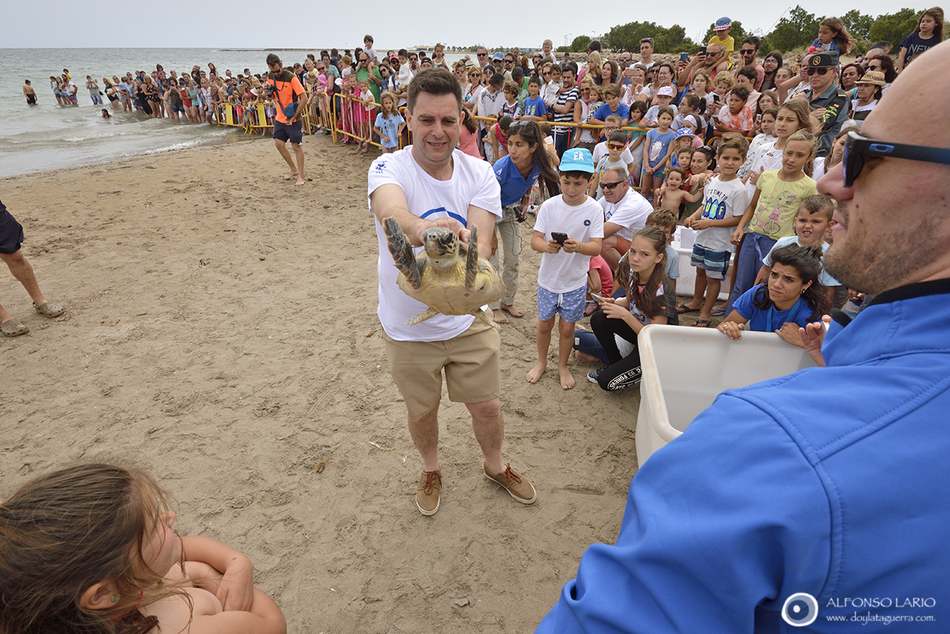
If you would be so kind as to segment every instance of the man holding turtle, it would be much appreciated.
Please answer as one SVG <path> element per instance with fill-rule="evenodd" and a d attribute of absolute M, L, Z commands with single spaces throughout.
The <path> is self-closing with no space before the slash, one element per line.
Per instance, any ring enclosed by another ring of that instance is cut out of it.
<path fill-rule="evenodd" d="M 472 226 L 477 228 L 479 256 L 487 259 L 496 222 L 501 215 L 499 186 L 489 164 L 456 150 L 460 134 L 462 98 L 460 84 L 448 70 L 437 68 L 420 72 L 408 86 L 408 123 L 415 143 L 398 152 L 379 157 L 371 164 L 368 175 L 369 208 L 374 215 L 379 247 L 378 274 L 378 315 L 384 331 L 394 380 L 406 403 L 410 435 L 422 458 L 423 470 L 415 497 L 416 506 L 424 516 L 434 515 L 440 507 L 442 481 L 438 458 L 438 414 L 444 373 L 450 400 L 464 403 L 472 417 L 473 429 L 484 456 L 483 473 L 520 503 L 533 504 L 537 491 L 527 479 L 502 461 L 504 426 L 499 397 L 499 334 L 488 318 L 439 314 L 411 326 L 410 321 L 428 308 L 403 292 L 396 284 L 397 273 L 382 224 L 386 218 L 393 218 L 415 247 L 421 245 L 423 232 L 433 227 L 445 227 L 457 233 L 463 242 L 468 240 Z"/>

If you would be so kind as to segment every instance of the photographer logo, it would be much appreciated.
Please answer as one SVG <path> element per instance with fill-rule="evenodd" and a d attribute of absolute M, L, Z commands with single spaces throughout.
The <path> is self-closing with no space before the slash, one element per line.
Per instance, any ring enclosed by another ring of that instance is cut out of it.
<path fill-rule="evenodd" d="M 818 617 L 819 609 L 817 600 L 812 594 L 801 592 L 790 595 L 783 604 L 781 615 L 782 619 L 788 624 L 794 627 L 806 627 L 814 623 Z"/>

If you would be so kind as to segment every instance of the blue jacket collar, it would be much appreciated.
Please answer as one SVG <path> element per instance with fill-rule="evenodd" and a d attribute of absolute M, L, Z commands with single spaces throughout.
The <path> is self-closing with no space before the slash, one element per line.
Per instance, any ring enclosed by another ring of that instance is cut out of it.
<path fill-rule="evenodd" d="M 839 333 L 828 342 L 823 350 L 828 366 L 842 366 L 868 362 L 885 357 L 927 351 L 950 351 L 950 278 L 903 286 L 880 293 Z"/>

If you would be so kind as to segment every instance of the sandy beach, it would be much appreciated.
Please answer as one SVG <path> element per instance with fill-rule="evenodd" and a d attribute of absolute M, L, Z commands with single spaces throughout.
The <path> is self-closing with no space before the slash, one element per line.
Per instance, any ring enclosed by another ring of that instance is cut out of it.
<path fill-rule="evenodd" d="M 31 312 L 28 296 L 4 268 L 0 278 L 0 301 L 33 329 L 26 337 L 0 340 L 0 478 L 3 495 L 34 475 L 80 460 L 108 460 L 140 465 L 151 471 L 176 499 L 181 531 L 208 534 L 249 554 L 256 565 L 256 580 L 283 608 L 291 632 L 527 632 L 549 609 L 589 543 L 615 539 L 629 484 L 636 467 L 634 431 L 637 394 L 606 395 L 582 378 L 588 366 L 575 366 L 578 389 L 563 393 L 552 370 L 534 387 L 523 378 L 534 360 L 534 293 L 538 256 L 524 249 L 519 300 L 529 317 L 501 326 L 503 406 L 507 424 L 506 456 L 535 480 L 539 503 L 523 508 L 482 476 L 479 451 L 464 407 L 443 401 L 441 451 L 445 490 L 438 516 L 422 518 L 411 501 L 421 466 L 406 428 L 404 407 L 390 377 L 376 315 L 376 241 L 365 199 L 367 159 L 321 135 L 305 139 L 308 185 L 297 188 L 281 179 L 286 169 L 268 139 L 144 157 L 106 165 L 0 180 L 0 197 L 26 229 L 25 249 L 49 298 L 67 304 L 67 316 L 50 322 Z"/>

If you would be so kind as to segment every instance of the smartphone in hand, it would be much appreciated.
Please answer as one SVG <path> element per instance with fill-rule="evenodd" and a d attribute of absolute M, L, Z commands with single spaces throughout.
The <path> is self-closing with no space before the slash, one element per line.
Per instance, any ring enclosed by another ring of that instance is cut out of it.
<path fill-rule="evenodd" d="M 551 232 L 552 240 L 559 244 L 563 245 L 566 240 L 568 239 L 568 235 L 566 233 L 558 232 Z"/>

